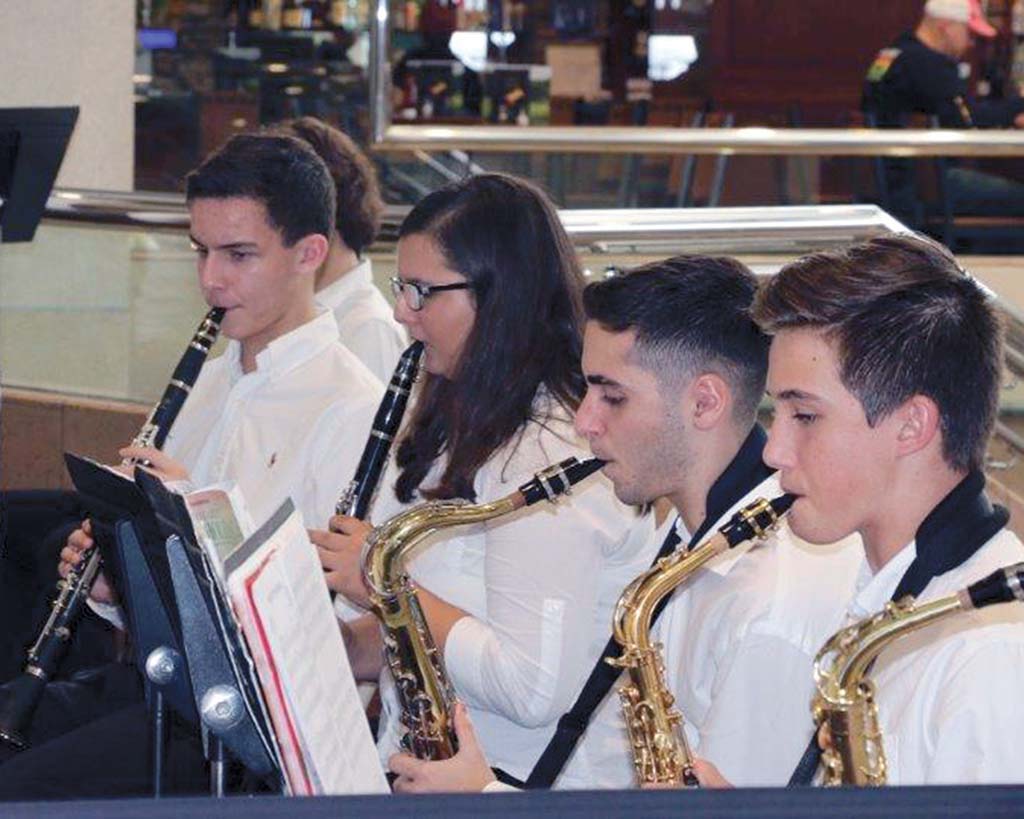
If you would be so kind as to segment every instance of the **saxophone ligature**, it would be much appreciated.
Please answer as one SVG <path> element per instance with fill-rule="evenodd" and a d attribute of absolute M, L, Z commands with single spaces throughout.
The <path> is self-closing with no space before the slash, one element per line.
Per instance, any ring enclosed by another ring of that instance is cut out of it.
<path fill-rule="evenodd" d="M 817 692 L 811 707 L 822 751 L 823 785 L 883 786 L 887 780 L 887 765 L 878 715 L 875 685 L 869 675 L 875 660 L 884 649 L 900 638 L 953 615 L 991 605 L 1024 600 L 1024 562 L 998 570 L 954 594 L 919 605 L 911 596 L 887 604 L 884 610 L 836 632 L 816 655 L 814 673 Z"/>
<path fill-rule="evenodd" d="M 18 749 L 27 748 L 26 734 L 48 681 L 56 671 L 66 652 L 73 635 L 73 631 L 84 612 L 89 593 L 101 567 L 101 557 L 98 548 L 94 546 L 82 554 L 80 563 L 58 583 L 58 593 L 44 627 L 29 650 L 24 671 L 6 686 L 8 695 L 0 711 L 0 739 Z M 214 307 L 206 314 L 177 365 L 159 401 L 152 410 L 131 445 L 135 447 L 162 448 L 170 430 L 197 379 L 202 366 L 218 336 L 225 309 Z"/>
<path fill-rule="evenodd" d="M 451 758 L 457 749 L 452 718 L 455 696 L 443 662 L 436 647 L 405 564 L 408 554 L 426 538 L 442 529 L 492 520 L 543 500 L 552 501 L 604 465 L 600 459 L 579 460 L 570 458 L 543 470 L 512 493 L 493 502 L 475 505 L 459 500 L 434 501 L 419 505 L 397 515 L 374 529 L 367 538 L 362 554 L 363 576 L 370 593 L 370 609 L 381 622 L 385 662 L 394 679 L 402 711 L 402 721 L 406 729 L 402 745 L 417 758 L 432 760 Z"/>
<path fill-rule="evenodd" d="M 693 756 L 686 740 L 682 716 L 666 683 L 662 644 L 650 640 L 652 620 L 659 603 L 696 571 L 717 555 L 746 541 L 766 538 L 792 504 L 795 496 L 785 494 L 770 501 L 760 498 L 739 510 L 718 531 L 690 551 L 678 551 L 659 560 L 650 569 L 627 586 L 617 603 L 613 617 L 613 635 L 623 649 L 619 658 L 606 658 L 607 662 L 626 671 L 628 681 L 618 690 L 633 756 L 637 785 L 660 783 L 698 787 L 693 768 Z"/>

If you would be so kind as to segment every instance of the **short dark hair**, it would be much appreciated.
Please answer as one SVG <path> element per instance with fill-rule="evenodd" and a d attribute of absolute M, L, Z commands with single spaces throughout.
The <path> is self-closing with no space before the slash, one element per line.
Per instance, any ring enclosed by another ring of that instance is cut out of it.
<path fill-rule="evenodd" d="M 837 348 L 841 381 L 862 405 L 868 424 L 873 426 L 914 395 L 931 397 L 939 409 L 944 459 L 956 471 L 980 468 L 997 413 L 1002 359 L 1002 327 L 992 303 L 980 286 L 964 272 L 947 248 L 923 236 L 899 235 L 876 238 L 837 250 L 810 254 L 784 267 L 760 292 L 753 314 L 768 333 L 800 327 L 821 328 Z"/>
<path fill-rule="evenodd" d="M 282 132 L 300 138 L 310 145 L 325 163 L 331 175 L 336 191 L 335 226 L 344 244 L 359 255 L 373 242 L 379 230 L 384 207 L 374 166 L 352 139 L 340 130 L 312 117 L 307 116 L 280 123 L 279 127 Z"/>
<path fill-rule="evenodd" d="M 442 450 L 447 454 L 447 467 L 438 487 L 420 492 L 428 497 L 473 497 L 473 477 L 494 452 L 511 441 L 526 423 L 543 412 L 535 402 L 539 392 L 573 411 L 578 405 L 585 387 L 580 369 L 583 277 L 579 261 L 557 213 L 547 196 L 533 184 L 510 175 L 481 173 L 429 194 L 414 207 L 400 227 L 400 237 L 423 234 L 434 242 L 450 267 L 471 282 L 477 313 L 452 380 L 428 376 L 416 406 L 409 433 L 398 449 L 397 462 L 402 469 L 397 485 L 398 498 L 408 501 Z"/>
<path fill-rule="evenodd" d="M 334 188 L 327 167 L 310 146 L 295 137 L 265 133 L 234 135 L 186 176 L 186 200 L 189 204 L 198 199 L 252 198 L 264 205 L 271 226 L 280 233 L 285 246 L 293 246 L 299 239 L 311 234 L 319 234 L 329 237 L 334 219 Z"/>
<path fill-rule="evenodd" d="M 636 331 L 635 352 L 637 362 L 657 376 L 661 385 L 676 384 L 706 371 L 717 372 L 729 385 L 734 397 L 733 418 L 740 424 L 752 423 L 764 392 L 767 369 L 769 339 L 752 320 L 750 310 L 758 284 L 755 275 L 738 260 L 728 257 L 689 255 L 649 263 L 585 288 L 583 297 L 586 316 L 611 332 Z"/>

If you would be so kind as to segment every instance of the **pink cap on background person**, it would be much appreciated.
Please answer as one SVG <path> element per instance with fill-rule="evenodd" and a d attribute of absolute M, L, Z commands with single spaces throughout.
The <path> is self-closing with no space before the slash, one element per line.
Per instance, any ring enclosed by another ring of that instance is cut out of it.
<path fill-rule="evenodd" d="M 924 14 L 932 17 L 966 23 L 971 31 L 977 35 L 988 38 L 996 36 L 996 30 L 985 18 L 981 8 L 980 0 L 927 0 L 924 9 Z"/>

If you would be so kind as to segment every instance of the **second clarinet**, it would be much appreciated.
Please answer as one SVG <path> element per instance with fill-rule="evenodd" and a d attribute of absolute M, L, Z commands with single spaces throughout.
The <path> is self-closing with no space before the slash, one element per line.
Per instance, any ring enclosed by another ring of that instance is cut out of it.
<path fill-rule="evenodd" d="M 335 514 L 365 519 L 374 498 L 380 478 L 386 465 L 392 443 L 399 431 L 412 388 L 417 378 L 424 347 L 422 342 L 416 341 L 405 350 L 401 356 L 374 418 L 371 431 L 353 478 L 336 504 Z"/>
<path fill-rule="evenodd" d="M 100 569 L 101 557 L 98 549 L 93 547 L 82 555 L 82 560 L 58 585 L 58 594 L 46 623 L 28 653 L 24 672 L 9 684 L 9 695 L 0 712 L 0 739 L 18 748 L 27 747 L 25 735 L 47 682 L 55 672 L 65 654 L 75 627 L 84 612 L 86 601 Z M 159 401 L 132 442 L 132 446 L 162 448 L 172 425 L 180 412 L 218 335 L 225 309 L 213 308 L 206 314 L 178 363 Z"/>

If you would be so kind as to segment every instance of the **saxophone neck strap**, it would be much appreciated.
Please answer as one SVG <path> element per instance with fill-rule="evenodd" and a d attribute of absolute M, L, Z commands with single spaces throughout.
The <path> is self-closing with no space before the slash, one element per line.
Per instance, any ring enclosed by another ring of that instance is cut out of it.
<path fill-rule="evenodd" d="M 623 649 L 614 638 L 610 638 L 587 679 L 575 703 L 559 720 L 554 734 L 523 785 L 528 789 L 550 788 L 558 777 L 585 731 L 594 713 L 611 690 L 622 672 L 604 659 L 618 659 Z M 708 490 L 705 519 L 689 540 L 687 551 L 700 544 L 712 527 L 742 498 L 769 477 L 773 471 L 764 465 L 761 457 L 767 438 L 763 428 L 755 424 L 728 466 Z M 681 540 L 676 527 L 672 526 L 651 565 L 675 551 Z M 651 622 L 652 627 L 671 598 L 669 594 L 656 605 Z M 503 781 L 516 785 L 503 771 Z"/>
<path fill-rule="evenodd" d="M 919 526 L 915 535 L 916 556 L 896 587 L 890 600 L 895 601 L 908 595 L 919 596 L 931 580 L 963 564 L 1006 525 L 1010 515 L 1004 507 L 992 504 L 984 492 L 985 478 L 981 471 L 975 470 L 969 473 L 929 514 Z M 811 785 L 820 761 L 821 751 L 815 732 L 788 783 L 791 787 Z"/>

